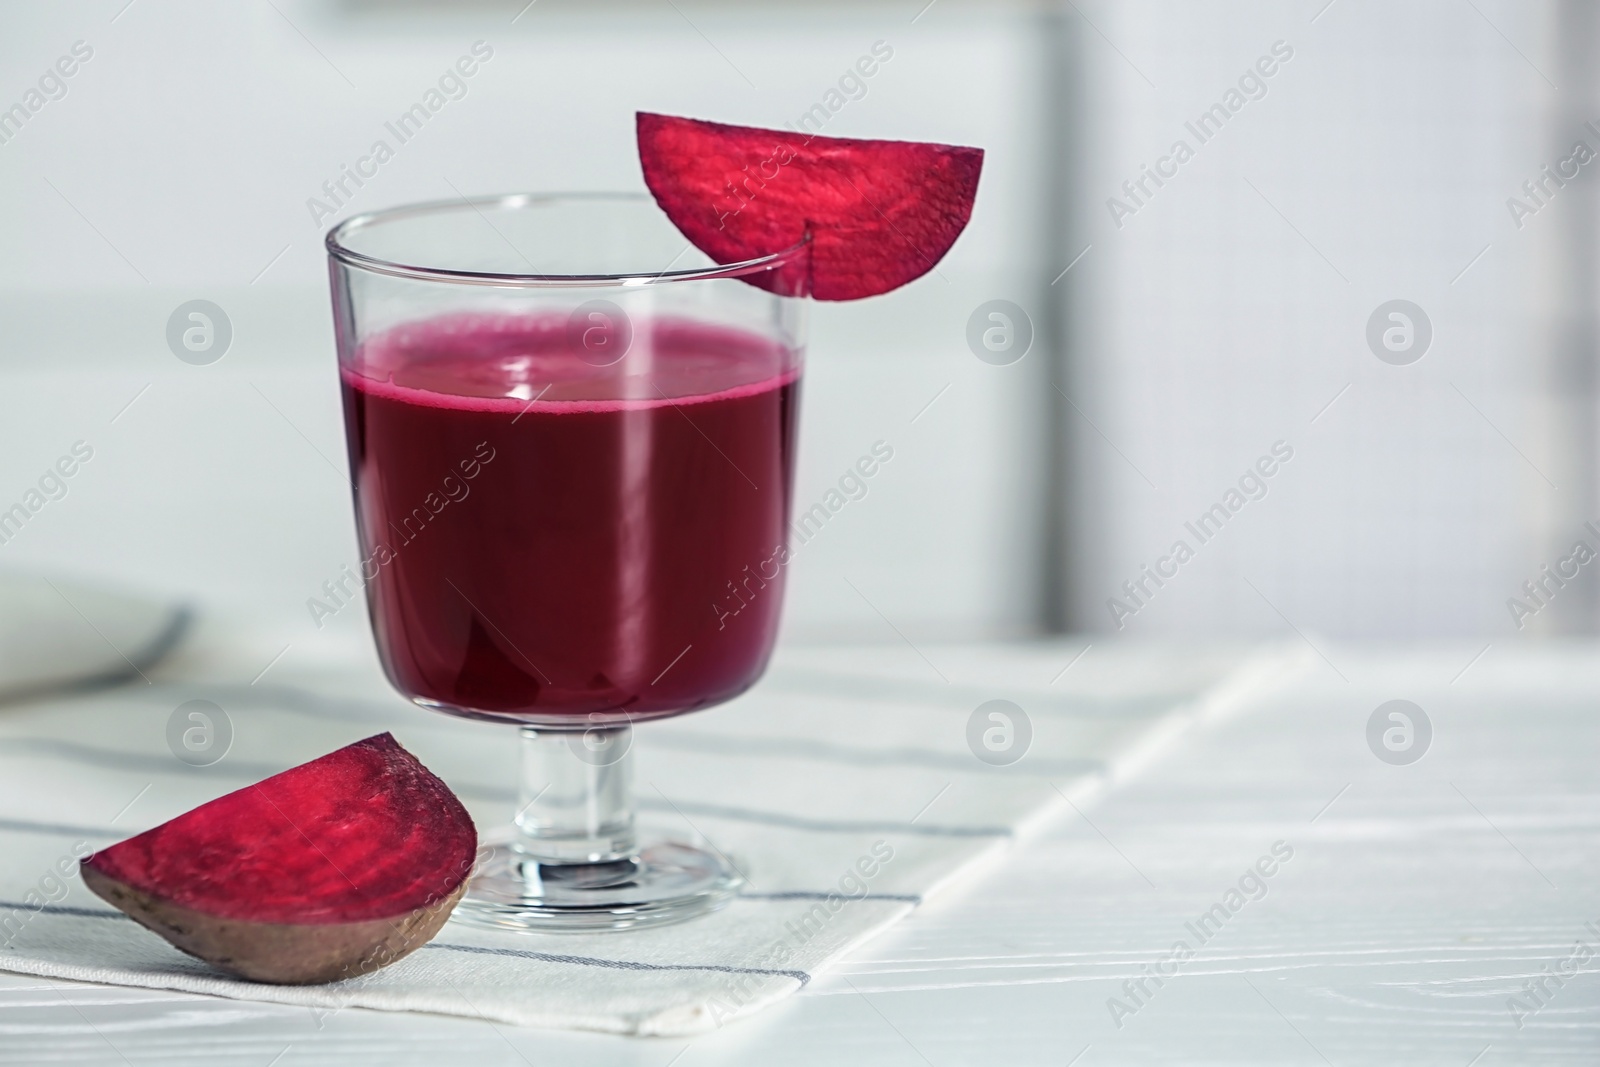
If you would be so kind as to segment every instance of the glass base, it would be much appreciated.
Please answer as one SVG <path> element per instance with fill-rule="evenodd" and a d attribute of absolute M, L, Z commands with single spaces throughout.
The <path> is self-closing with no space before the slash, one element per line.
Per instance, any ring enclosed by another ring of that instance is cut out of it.
<path fill-rule="evenodd" d="M 659 926 L 686 920 L 720 909 L 732 899 L 744 884 L 744 878 L 724 859 L 712 852 L 678 842 L 653 840 L 629 857 L 611 862 L 543 864 L 513 843 L 516 835 L 509 833 L 490 840 L 453 920 L 488 927 L 548 932 L 580 932 Z"/>

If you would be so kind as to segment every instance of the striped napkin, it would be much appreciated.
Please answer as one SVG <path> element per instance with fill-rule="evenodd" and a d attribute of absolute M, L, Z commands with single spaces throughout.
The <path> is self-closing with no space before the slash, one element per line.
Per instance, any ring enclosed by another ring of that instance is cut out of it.
<path fill-rule="evenodd" d="M 198 648 L 118 690 L 61 693 L 0 709 L 0 969 L 33 975 L 303 1005 L 321 1020 L 348 1007 L 445 1013 L 516 1024 L 646 1035 L 685 1035 L 708 1031 L 793 994 L 840 957 L 959 878 L 1001 858 L 1017 841 L 1157 753 L 1191 723 L 1281 679 L 1299 660 L 1279 652 L 1058 642 L 983 646 L 785 648 L 756 690 L 725 706 L 637 729 L 637 788 L 642 823 L 727 853 L 749 880 L 745 892 L 721 912 L 676 926 L 585 935 L 490 931 L 452 920 L 431 944 L 381 972 L 329 986 L 281 987 L 238 980 L 180 953 L 90 895 L 75 876 L 77 857 L 256 780 L 376 732 L 390 730 L 461 795 L 481 828 L 509 818 L 516 751 L 508 727 L 467 722 L 412 707 L 389 690 L 365 644 L 275 642 L 203 626 Z M 199 755 L 180 741 L 197 699 L 221 709 Z"/>

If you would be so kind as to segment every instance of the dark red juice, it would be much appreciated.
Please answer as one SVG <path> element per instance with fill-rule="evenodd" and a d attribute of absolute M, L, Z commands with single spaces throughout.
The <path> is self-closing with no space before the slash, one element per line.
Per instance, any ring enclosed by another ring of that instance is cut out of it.
<path fill-rule="evenodd" d="M 565 316 L 449 315 L 368 338 L 343 369 L 343 392 L 369 603 L 381 658 L 395 687 L 416 698 L 473 715 L 544 723 L 639 720 L 714 704 L 744 691 L 762 673 L 774 642 L 784 577 L 798 400 L 798 357 L 793 351 L 752 334 L 669 319 L 636 323 L 628 356 L 611 367 L 596 367 L 571 353 Z"/>

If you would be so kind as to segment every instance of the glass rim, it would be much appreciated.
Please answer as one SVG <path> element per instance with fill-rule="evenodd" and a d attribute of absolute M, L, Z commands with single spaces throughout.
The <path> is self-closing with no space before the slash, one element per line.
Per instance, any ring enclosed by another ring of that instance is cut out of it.
<path fill-rule="evenodd" d="M 648 194 L 627 192 L 528 193 L 522 192 L 417 202 L 351 216 L 330 229 L 323 240 L 329 257 L 348 266 L 393 277 L 461 284 L 522 288 L 576 288 L 614 286 L 643 286 L 674 282 L 738 278 L 788 265 L 806 253 L 812 237 L 808 231 L 797 243 L 781 251 L 739 262 L 680 270 L 644 271 L 606 274 L 550 274 L 467 271 L 392 260 L 360 253 L 346 243 L 348 237 L 364 229 L 391 222 L 470 209 L 481 216 L 484 208 L 511 209 L 570 201 L 654 202 Z M 685 252 L 694 244 L 686 239 Z"/>

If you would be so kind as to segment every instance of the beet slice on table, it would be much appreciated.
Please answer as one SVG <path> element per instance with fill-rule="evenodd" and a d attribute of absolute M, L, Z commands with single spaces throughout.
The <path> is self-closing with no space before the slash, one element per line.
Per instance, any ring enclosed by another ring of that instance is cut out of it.
<path fill-rule="evenodd" d="M 811 241 L 809 293 L 819 300 L 853 300 L 894 290 L 931 270 L 954 243 L 970 218 L 983 160 L 982 149 L 928 143 L 824 137 L 787 130 L 767 130 L 640 112 L 636 118 L 639 152 L 646 184 L 662 209 L 690 241 L 718 263 L 733 263 L 781 252 L 802 240 L 809 230 Z M 803 296 L 805 279 L 778 272 L 747 278 L 765 288 Z"/>
<path fill-rule="evenodd" d="M 384 967 L 430 940 L 443 925 L 466 888 L 478 838 L 468 813 L 447 786 L 385 732 L 219 798 L 144 833 L 89 856 L 80 868 L 89 889 L 183 951 L 250 980 L 293 984 L 337 981 Z"/>

